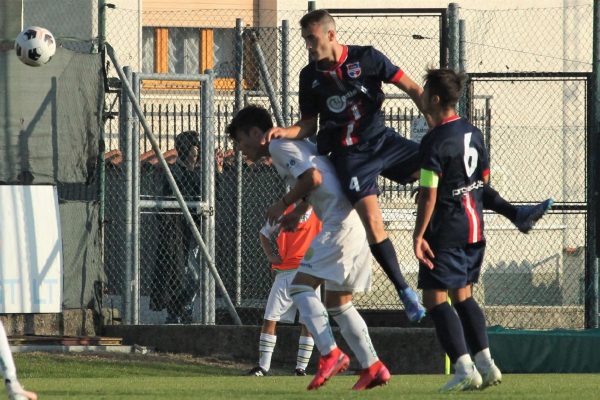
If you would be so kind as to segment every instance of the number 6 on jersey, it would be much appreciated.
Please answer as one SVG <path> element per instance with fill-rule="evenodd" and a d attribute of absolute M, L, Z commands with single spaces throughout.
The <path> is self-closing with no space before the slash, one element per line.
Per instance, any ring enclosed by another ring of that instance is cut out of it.
<path fill-rule="evenodd" d="M 470 147 L 472 132 L 469 132 L 464 134 L 464 159 L 463 157 L 467 177 L 470 177 L 477 168 L 478 158 L 478 152 L 474 147 Z"/>

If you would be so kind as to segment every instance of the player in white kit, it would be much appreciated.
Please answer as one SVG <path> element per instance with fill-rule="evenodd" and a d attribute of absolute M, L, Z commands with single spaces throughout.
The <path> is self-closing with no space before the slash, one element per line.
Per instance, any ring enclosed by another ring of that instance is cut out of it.
<path fill-rule="evenodd" d="M 267 142 L 265 134 L 273 125 L 270 114 L 262 107 L 251 105 L 239 111 L 226 130 L 244 155 L 253 162 L 270 157 L 279 174 L 291 188 L 280 200 L 271 205 L 267 211 L 267 218 L 271 224 L 278 222 L 286 227 L 285 209 L 292 203 L 303 199 L 308 201 L 323 224 L 321 232 L 313 240 L 300 265 L 290 288 L 290 293 L 300 313 L 300 319 L 310 331 L 321 354 L 318 371 L 308 387 L 309 390 L 316 389 L 336 374 L 345 370 L 349 364 L 349 358 L 337 346 L 329 324 L 329 314 L 336 321 L 344 338 L 362 366 L 360 377 L 352 389 L 357 390 L 368 389 L 389 382 L 390 374 L 384 364 L 379 360 L 371 342 L 366 324 L 351 302 L 353 294 L 370 290 L 371 281 L 370 250 L 361 221 L 342 191 L 334 169 L 327 157 L 318 155 L 316 147 L 308 141 L 279 139 Z M 315 289 L 322 284 L 326 287 L 326 309 L 315 293 Z"/>
<path fill-rule="evenodd" d="M 36 393 L 24 390 L 17 378 L 16 368 L 13 359 L 4 327 L 0 320 L 0 369 L 2 373 L 9 400 L 37 400 L 37 396 Z"/>

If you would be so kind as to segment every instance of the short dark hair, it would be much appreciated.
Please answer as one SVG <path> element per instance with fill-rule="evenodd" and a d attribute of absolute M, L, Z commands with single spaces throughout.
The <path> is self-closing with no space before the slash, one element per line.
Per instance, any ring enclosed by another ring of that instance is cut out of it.
<path fill-rule="evenodd" d="M 326 23 L 332 24 L 335 28 L 335 22 L 333 18 L 326 9 L 319 9 L 318 10 L 314 10 L 304 15 L 300 20 L 301 29 L 302 28 L 304 29 L 315 23 L 321 24 Z"/>
<path fill-rule="evenodd" d="M 464 73 L 456 71 L 452 69 L 428 69 L 425 78 L 425 84 L 424 86 L 428 88 L 430 95 L 437 95 L 440 99 L 440 103 L 442 107 L 454 107 L 457 103 L 461 95 L 467 77 Z"/>
<path fill-rule="evenodd" d="M 195 131 L 186 131 L 177 135 L 175 139 L 175 148 L 179 157 L 187 157 L 190 151 L 193 146 L 200 148 L 200 142 L 199 133 Z"/>
<path fill-rule="evenodd" d="M 268 131 L 273 125 L 272 118 L 269 112 L 263 107 L 256 105 L 248 105 L 235 114 L 231 122 L 227 127 L 226 131 L 232 140 L 236 140 L 236 135 L 239 130 L 247 134 L 252 127 L 257 127 L 264 132 Z"/>

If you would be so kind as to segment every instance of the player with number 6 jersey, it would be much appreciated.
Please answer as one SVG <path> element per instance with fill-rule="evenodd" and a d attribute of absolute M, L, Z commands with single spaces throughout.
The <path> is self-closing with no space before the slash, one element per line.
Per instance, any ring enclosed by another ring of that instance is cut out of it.
<path fill-rule="evenodd" d="M 472 295 L 473 285 L 478 282 L 485 249 L 483 230 L 483 190 L 489 180 L 489 164 L 482 134 L 479 130 L 456 114 L 455 110 L 465 79 L 464 75 L 448 69 L 440 69 L 427 71 L 423 100 L 424 108 L 431 116 L 436 125 L 423 139 L 420 146 L 420 189 L 417 214 L 413 239 L 413 248 L 419 263 L 418 287 L 423 290 L 424 304 L 435 325 L 437 337 L 454 366 L 455 375 L 441 391 L 457 391 L 477 389 L 499 383 L 502 376 L 491 357 L 484 313 Z M 452 301 L 452 306 L 446 301 L 449 295 Z M 474 363 L 468 350 L 474 355 Z"/>
<path fill-rule="evenodd" d="M 440 248 L 455 247 L 479 242 L 483 240 L 483 207 L 482 198 L 484 183 L 483 179 L 489 175 L 489 163 L 481 131 L 456 114 L 445 119 L 424 136 L 420 148 L 421 170 L 421 180 L 432 187 L 437 183 L 437 199 L 436 208 L 424 236 L 433 247 Z"/>

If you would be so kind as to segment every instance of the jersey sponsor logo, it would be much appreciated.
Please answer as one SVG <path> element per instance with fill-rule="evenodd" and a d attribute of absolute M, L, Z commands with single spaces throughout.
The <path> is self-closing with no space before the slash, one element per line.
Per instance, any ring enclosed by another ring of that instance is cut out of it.
<path fill-rule="evenodd" d="M 350 63 L 346 65 L 347 71 L 349 77 L 354 79 L 359 77 L 361 74 L 361 69 L 359 61 L 354 63 Z"/>
<path fill-rule="evenodd" d="M 338 113 L 342 112 L 346 109 L 347 103 L 349 98 L 351 98 L 357 94 L 358 90 L 355 89 L 349 92 L 344 95 L 340 96 L 336 95 L 328 97 L 326 103 L 328 108 L 331 112 Z"/>
<path fill-rule="evenodd" d="M 455 189 L 452 190 L 452 195 L 455 196 L 459 196 L 467 194 L 472 191 L 483 187 L 485 183 L 481 180 L 479 180 L 474 182 L 470 185 L 462 187 Z"/>

